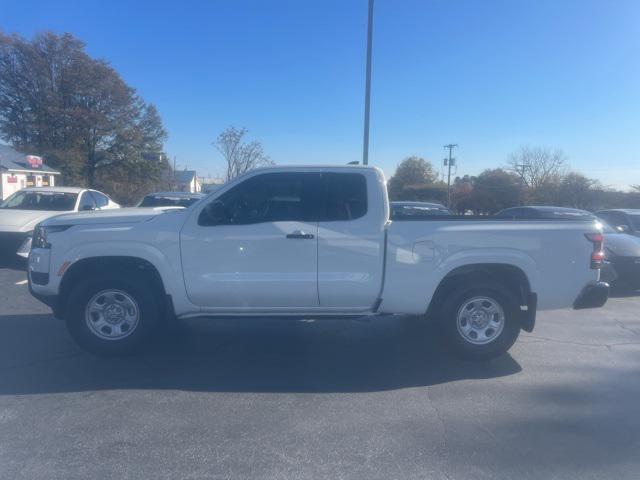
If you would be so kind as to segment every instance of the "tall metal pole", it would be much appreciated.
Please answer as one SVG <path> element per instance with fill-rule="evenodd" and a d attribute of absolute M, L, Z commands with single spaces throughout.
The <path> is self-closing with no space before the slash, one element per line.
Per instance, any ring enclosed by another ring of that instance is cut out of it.
<path fill-rule="evenodd" d="M 448 162 L 447 163 L 448 167 L 447 188 L 447 206 L 449 209 L 451 205 L 450 198 L 450 191 L 451 193 L 450 186 L 451 173 L 452 161 L 452 149 L 458 146 L 457 144 L 448 144 L 450 145 L 445 145 L 444 148 L 449 150 Z"/>
<path fill-rule="evenodd" d="M 368 18 L 367 41 L 366 64 L 366 75 L 365 98 L 364 128 L 363 143 L 363 165 L 368 165 L 369 143 L 370 107 L 371 85 L 371 74 L 372 52 L 373 17 L 373 12 L 374 0 L 368 0 Z"/>

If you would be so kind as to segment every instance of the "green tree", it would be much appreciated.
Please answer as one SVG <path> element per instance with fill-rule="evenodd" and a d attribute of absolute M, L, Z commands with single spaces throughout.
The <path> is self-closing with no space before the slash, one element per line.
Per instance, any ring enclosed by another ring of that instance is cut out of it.
<path fill-rule="evenodd" d="M 0 137 L 22 151 L 37 152 L 45 157 L 46 162 L 62 171 L 66 181 L 96 187 L 106 176 L 127 178 L 127 182 L 144 183 L 158 178 L 159 160 L 166 135 L 159 114 L 153 105 L 146 104 L 106 61 L 91 58 L 85 51 L 85 45 L 70 34 L 57 35 L 45 32 L 28 41 L 16 35 L 0 37 Z M 140 178 L 137 172 L 145 172 Z"/>
<path fill-rule="evenodd" d="M 456 177 L 452 186 L 450 210 L 461 215 L 470 210 L 473 211 L 474 207 L 472 196 L 474 183 L 477 177 L 466 175 L 462 177 Z"/>
<path fill-rule="evenodd" d="M 433 166 L 430 162 L 420 157 L 412 156 L 401 161 L 392 177 L 388 181 L 388 187 L 389 195 L 392 200 L 424 200 L 431 199 L 435 195 L 440 202 L 442 186 L 438 181 L 438 175 Z M 446 198 L 446 184 L 444 187 L 444 198 Z"/>
<path fill-rule="evenodd" d="M 484 171 L 475 178 L 471 195 L 470 203 L 474 212 L 478 214 L 494 214 L 501 210 L 518 204 L 520 189 L 520 182 L 518 176 L 502 169 L 488 169 Z"/>
<path fill-rule="evenodd" d="M 571 172 L 563 176 L 557 187 L 554 204 L 559 205 L 582 209 L 592 209 L 598 206 L 601 189 L 601 187 L 598 181 L 587 177 L 582 174 L 575 172 Z"/>

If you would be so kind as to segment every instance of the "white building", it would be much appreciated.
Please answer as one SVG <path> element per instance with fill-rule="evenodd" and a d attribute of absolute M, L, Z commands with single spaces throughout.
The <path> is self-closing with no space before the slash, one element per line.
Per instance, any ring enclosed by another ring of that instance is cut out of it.
<path fill-rule="evenodd" d="M 189 170 L 179 170 L 174 172 L 174 176 L 175 184 L 174 189 L 177 191 L 193 193 L 197 193 L 201 192 L 202 186 L 200 180 L 197 176 L 195 171 Z"/>
<path fill-rule="evenodd" d="M 9 146 L 0 144 L 0 199 L 4 200 L 12 194 L 21 189 L 27 187 L 55 186 L 56 182 L 56 176 L 60 175 L 60 172 L 53 169 L 44 164 L 41 157 L 33 155 L 26 155 L 18 152 Z"/>

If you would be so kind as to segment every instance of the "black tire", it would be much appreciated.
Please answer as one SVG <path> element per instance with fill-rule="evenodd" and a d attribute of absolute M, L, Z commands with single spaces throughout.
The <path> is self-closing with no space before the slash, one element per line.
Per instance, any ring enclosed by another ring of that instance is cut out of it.
<path fill-rule="evenodd" d="M 79 283 L 73 287 L 70 293 L 65 314 L 66 325 L 71 335 L 81 348 L 93 354 L 101 356 L 120 356 L 129 355 L 141 352 L 149 345 L 152 338 L 160 329 L 163 323 L 158 306 L 158 297 L 150 285 L 148 280 L 135 272 L 124 272 L 117 275 L 110 275 L 101 279 L 84 283 Z M 139 310 L 139 319 L 137 325 L 129 335 L 123 338 L 106 340 L 96 335 L 89 327 L 85 318 L 87 306 L 92 297 L 102 291 L 114 289 L 127 293 L 135 302 Z"/>
<path fill-rule="evenodd" d="M 491 282 L 483 282 L 462 286 L 453 291 L 447 298 L 443 305 L 441 318 L 443 331 L 447 341 L 457 355 L 466 360 L 489 360 L 500 356 L 507 352 L 518 338 L 521 327 L 520 316 L 520 308 L 517 299 L 512 292 L 500 284 Z M 502 309 L 504 313 L 504 325 L 502 330 L 491 342 L 483 344 L 476 344 L 466 339 L 458 329 L 457 320 L 459 311 L 466 302 L 475 297 L 487 297 L 497 303 Z"/>

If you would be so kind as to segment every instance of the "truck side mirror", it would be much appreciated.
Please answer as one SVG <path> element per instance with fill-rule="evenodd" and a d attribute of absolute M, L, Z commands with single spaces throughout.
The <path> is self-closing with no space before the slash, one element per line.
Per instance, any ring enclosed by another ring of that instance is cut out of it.
<path fill-rule="evenodd" d="M 204 208 L 203 212 L 206 216 L 207 224 L 212 225 L 223 223 L 227 220 L 226 210 L 223 203 L 219 200 L 215 200 L 207 204 Z"/>

